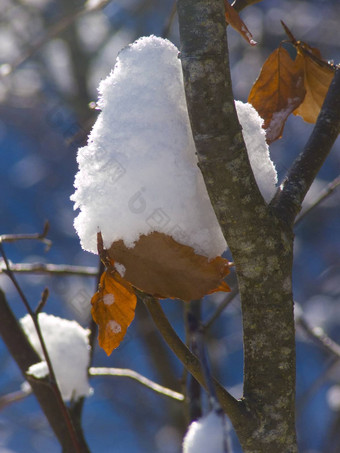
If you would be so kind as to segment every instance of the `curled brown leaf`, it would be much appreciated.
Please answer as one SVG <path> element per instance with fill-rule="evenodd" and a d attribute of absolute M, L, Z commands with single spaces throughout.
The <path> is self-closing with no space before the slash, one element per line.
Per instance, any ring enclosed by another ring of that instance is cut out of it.
<path fill-rule="evenodd" d="M 267 142 L 270 143 L 281 137 L 287 117 L 300 105 L 304 98 L 306 93 L 303 82 L 304 77 L 302 60 L 292 59 L 286 49 L 280 46 L 268 57 L 262 68 L 260 75 L 254 84 L 251 90 L 247 101 L 252 104 L 259 114 L 264 120 L 264 126 Z"/>

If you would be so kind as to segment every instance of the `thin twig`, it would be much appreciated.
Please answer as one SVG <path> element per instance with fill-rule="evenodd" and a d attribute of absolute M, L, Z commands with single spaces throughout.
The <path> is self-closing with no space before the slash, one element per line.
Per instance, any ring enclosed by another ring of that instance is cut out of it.
<path fill-rule="evenodd" d="M 27 388 L 13 392 L 7 394 L 0 397 L 0 410 L 4 410 L 3 409 L 11 404 L 22 400 L 31 394 L 32 394 L 32 390 L 31 388 L 27 386 Z"/>
<path fill-rule="evenodd" d="M 103 367 L 89 367 L 89 374 L 92 376 L 114 376 L 127 377 L 135 380 L 154 391 L 179 401 L 184 401 L 184 395 L 178 392 L 172 390 L 152 381 L 139 373 L 133 370 L 129 369 L 113 368 Z"/>
<path fill-rule="evenodd" d="M 229 429 L 227 429 L 225 414 L 223 411 L 218 399 L 207 352 L 204 340 L 204 331 L 200 321 L 200 311 L 196 312 L 190 310 L 187 314 L 187 322 L 191 340 L 191 346 L 192 350 L 199 359 L 201 363 L 201 367 L 209 396 L 209 400 L 211 408 L 220 419 L 223 427 L 223 452 L 227 453 L 231 451 Z"/>
<path fill-rule="evenodd" d="M 8 260 L 1 241 L 0 242 L 0 252 L 4 260 L 6 266 L 6 270 L 5 272 L 11 280 L 24 304 L 27 311 L 31 317 L 36 330 L 43 353 L 44 358 L 48 366 L 50 383 L 58 402 L 68 428 L 69 434 L 76 452 L 81 453 L 81 449 L 77 439 L 77 436 L 69 413 L 62 398 L 59 387 L 58 387 L 54 370 L 45 343 L 40 327 L 38 319 L 38 314 L 33 311 L 25 295 L 10 268 Z"/>
<path fill-rule="evenodd" d="M 42 294 L 41 299 L 39 302 L 35 311 L 35 314 L 36 316 L 41 312 L 45 305 L 49 296 L 49 292 L 48 288 L 45 288 Z"/>
<path fill-rule="evenodd" d="M 41 358 L 32 346 L 17 319 L 10 308 L 4 294 L 0 288 L 0 334 L 12 357 L 17 364 L 25 378 L 27 378 L 26 372 L 30 366 L 41 361 Z M 58 400 L 55 398 L 54 391 L 51 385 L 48 385 L 48 378 L 36 380 L 30 380 L 31 387 L 54 432 L 63 448 L 64 453 L 74 453 L 74 448 L 72 440 L 69 433 L 67 424 L 63 414 L 60 408 Z M 81 429 L 78 432 L 78 437 L 84 453 L 89 451 Z"/>
<path fill-rule="evenodd" d="M 89 326 L 90 332 L 91 332 L 89 337 L 90 355 L 90 361 L 89 366 L 92 362 L 93 358 L 95 349 L 97 333 L 98 333 L 98 329 L 97 325 L 92 316 L 91 317 Z M 101 259 L 99 259 L 98 268 L 96 268 L 96 283 L 95 290 L 96 292 L 99 286 L 100 282 L 100 280 L 102 275 L 105 270 L 105 267 Z"/>
<path fill-rule="evenodd" d="M 47 220 L 44 225 L 44 228 L 42 233 L 27 234 L 5 234 L 0 236 L 0 242 L 4 243 L 5 242 L 14 242 L 22 240 L 37 240 L 42 241 L 46 246 L 48 250 L 51 246 L 53 242 L 45 237 L 47 236 L 49 229 L 49 223 Z"/>
<path fill-rule="evenodd" d="M 312 327 L 305 318 L 303 314 L 299 314 L 296 319 L 296 324 L 315 342 L 323 349 L 328 353 L 334 356 L 339 360 L 340 358 L 340 345 L 335 342 L 324 332 L 322 328 L 318 327 Z"/>
<path fill-rule="evenodd" d="M 191 343 L 191 349 L 194 354 L 199 358 L 204 379 L 211 403 L 217 400 L 216 392 L 214 384 L 212 379 L 210 367 L 207 358 L 204 345 L 203 336 L 203 332 L 202 327 L 200 324 L 200 319 L 198 318 L 196 313 L 188 311 L 187 315 L 187 319 L 188 329 L 190 333 Z"/>
<path fill-rule="evenodd" d="M 329 362 L 321 374 L 312 384 L 307 390 L 299 399 L 297 405 L 297 414 L 301 413 L 308 401 L 327 380 L 333 371 L 339 366 L 340 352 L 340 346 L 335 342 L 319 327 L 313 327 L 306 319 L 299 305 L 299 310 L 296 319 L 296 324 L 305 334 L 328 354 L 330 358 Z"/>
<path fill-rule="evenodd" d="M 302 203 L 319 170 L 330 152 L 334 143 L 340 132 L 340 111 L 339 107 L 340 99 L 340 67 L 336 67 L 334 75 L 318 117 L 314 128 L 303 150 L 293 164 L 284 180 L 270 204 L 273 209 L 282 220 L 288 225 L 292 225 L 301 208 Z"/>
<path fill-rule="evenodd" d="M 81 8 L 66 16 L 61 19 L 56 23 L 49 28 L 47 32 L 18 57 L 11 63 L 5 63 L 6 69 L 3 73 L 4 76 L 8 76 L 40 50 L 42 47 L 69 27 L 79 18 L 87 13 L 96 11 L 102 8 L 108 4 L 112 0 L 103 0 L 94 7 L 86 7 L 82 6 Z M 1 77 L 1 71 L 0 74 Z"/>
<path fill-rule="evenodd" d="M 202 416 L 202 404 L 201 400 L 202 388 L 198 381 L 184 368 L 185 376 L 185 382 L 187 382 L 186 392 L 188 407 L 189 422 L 196 420 Z M 185 315 L 185 322 L 186 344 L 195 355 L 199 357 L 195 348 L 196 344 L 195 343 L 194 333 L 192 329 L 192 320 L 194 319 L 201 320 L 201 309 L 202 301 L 200 300 L 194 300 L 189 303 L 184 305 Z"/>
<path fill-rule="evenodd" d="M 323 369 L 321 373 L 311 384 L 299 397 L 297 401 L 296 408 L 296 412 L 297 416 L 300 416 L 308 402 L 319 390 L 323 386 L 329 381 L 331 376 L 339 366 L 338 359 L 332 358 L 326 365 L 325 369 Z"/>
<path fill-rule="evenodd" d="M 77 266 L 61 264 L 30 263 L 13 263 L 9 262 L 10 270 L 14 273 L 24 273 L 45 274 L 49 274 L 66 276 L 68 275 L 72 276 L 74 275 L 88 277 L 96 277 L 99 270 L 95 267 L 85 266 Z M 0 267 L 0 274 L 5 270 Z"/>
<path fill-rule="evenodd" d="M 166 23 L 161 34 L 161 35 L 163 38 L 167 38 L 170 32 L 171 28 L 173 24 L 177 9 L 176 2 L 176 0 L 173 3 L 171 10 Z"/>
<path fill-rule="evenodd" d="M 211 317 L 203 324 L 203 328 L 204 330 L 208 330 L 225 309 L 234 299 L 237 295 L 238 295 L 239 291 L 238 287 L 233 287 L 230 293 L 228 293 L 224 300 L 218 305 L 218 307 Z"/>
<path fill-rule="evenodd" d="M 308 214 L 323 201 L 332 194 L 335 190 L 340 184 L 340 176 L 336 178 L 324 188 L 318 196 L 307 208 L 302 211 L 295 221 L 295 226 Z"/>

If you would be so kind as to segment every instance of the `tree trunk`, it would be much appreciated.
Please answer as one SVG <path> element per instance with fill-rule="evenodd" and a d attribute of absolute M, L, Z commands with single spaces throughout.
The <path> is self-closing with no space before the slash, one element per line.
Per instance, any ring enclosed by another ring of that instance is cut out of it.
<path fill-rule="evenodd" d="M 295 340 L 292 291 L 291 287 L 293 244 L 292 228 L 281 221 L 264 201 L 258 189 L 252 172 L 235 110 L 229 69 L 225 20 L 223 0 L 177 0 L 181 41 L 181 58 L 188 109 L 200 167 L 216 214 L 233 256 L 236 267 L 242 306 L 244 338 L 244 398 L 245 412 L 250 416 L 249 423 L 240 430 L 234 423 L 244 452 L 259 453 L 271 452 L 280 453 L 297 452 L 295 428 Z"/>

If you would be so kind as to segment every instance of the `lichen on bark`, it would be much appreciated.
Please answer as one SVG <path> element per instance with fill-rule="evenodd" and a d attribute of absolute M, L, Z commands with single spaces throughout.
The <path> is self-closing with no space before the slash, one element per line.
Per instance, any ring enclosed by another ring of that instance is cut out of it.
<path fill-rule="evenodd" d="M 236 426 L 241 444 L 245 452 L 273 451 L 278 452 L 297 451 L 294 419 L 295 405 L 295 349 L 292 287 L 286 283 L 291 281 L 293 234 L 264 201 L 258 189 L 252 172 L 235 110 L 229 70 L 227 40 L 225 29 L 223 0 L 178 0 L 178 8 L 181 42 L 181 58 L 188 109 L 200 167 L 216 214 L 233 256 L 236 267 L 242 304 L 244 340 L 244 408 L 250 416 L 248 425 L 241 430 Z"/>

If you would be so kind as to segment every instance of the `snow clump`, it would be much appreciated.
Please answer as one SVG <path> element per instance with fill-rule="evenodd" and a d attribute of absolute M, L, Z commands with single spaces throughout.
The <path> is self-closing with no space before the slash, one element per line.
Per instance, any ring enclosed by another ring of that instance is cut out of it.
<path fill-rule="evenodd" d="M 170 235 L 179 243 L 193 247 L 196 253 L 212 258 L 222 254 L 227 246 L 214 212 L 199 168 L 187 110 L 179 51 L 170 41 L 153 36 L 141 38 L 120 52 L 115 65 L 109 76 L 100 83 L 98 104 L 101 112 L 89 136 L 87 145 L 79 150 L 77 159 L 79 170 L 75 178 L 74 209 L 81 209 L 74 223 L 83 248 L 97 254 L 97 232 L 102 232 L 105 248 L 109 248 L 114 241 L 123 240 L 127 247 L 133 247 L 140 236 L 156 231 Z M 270 201 L 274 193 L 277 175 L 269 154 L 262 125 L 262 120 L 250 104 L 235 102 L 248 151 L 250 161 L 259 187 L 266 201 Z"/>
<path fill-rule="evenodd" d="M 89 337 L 90 331 L 81 327 L 76 321 L 72 321 L 44 313 L 39 313 L 38 320 L 42 334 L 56 377 L 56 379 L 64 401 L 76 400 L 84 396 L 88 396 L 93 392 L 88 381 L 88 369 L 90 358 L 90 354 Z M 35 364 L 30 367 L 28 372 L 38 378 L 45 377 L 48 373 L 47 363 L 45 362 L 42 348 L 34 325 L 30 315 L 26 315 L 20 321 L 21 325 L 31 344 L 43 361 Z"/>

